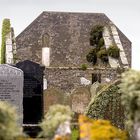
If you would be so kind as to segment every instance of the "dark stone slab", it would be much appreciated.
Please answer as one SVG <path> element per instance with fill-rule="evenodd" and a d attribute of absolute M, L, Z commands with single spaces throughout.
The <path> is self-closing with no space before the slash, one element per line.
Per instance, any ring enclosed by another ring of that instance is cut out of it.
<path fill-rule="evenodd" d="M 0 64 L 0 101 L 5 101 L 11 104 L 12 105 L 13 105 L 17 108 L 17 112 L 20 116 L 19 123 L 22 124 L 23 120 L 23 90 L 23 71 L 19 69 L 12 66 L 6 64 L 2 64 L 1 66 Z"/>
<path fill-rule="evenodd" d="M 25 124 L 35 124 L 41 121 L 43 114 L 43 70 L 45 69 L 38 64 L 28 60 L 25 60 L 25 61 L 17 63 L 16 66 L 22 70 L 23 70 L 24 74 L 24 89 L 23 106 L 24 110 L 23 111 L 24 115 L 23 122 Z"/>

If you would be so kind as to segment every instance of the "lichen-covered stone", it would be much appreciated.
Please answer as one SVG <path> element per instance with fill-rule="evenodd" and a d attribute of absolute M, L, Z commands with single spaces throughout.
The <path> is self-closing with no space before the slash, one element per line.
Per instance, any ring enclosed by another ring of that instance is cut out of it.
<path fill-rule="evenodd" d="M 38 16 L 23 32 L 16 37 L 17 51 L 17 55 L 18 61 L 25 60 L 30 60 L 42 64 L 42 48 L 46 47 L 50 48 L 50 64 L 47 68 L 46 66 L 45 75 L 48 83 L 48 87 L 52 86 L 57 87 L 67 92 L 71 91 L 72 89 L 77 87 L 81 85 L 80 82 L 80 78 L 83 77 L 88 80 L 92 81 L 92 74 L 96 72 L 101 74 L 101 83 L 105 83 L 105 78 L 109 78 L 113 82 L 117 77 L 116 70 L 110 68 L 110 64 L 106 65 L 99 62 L 98 67 L 95 71 L 93 68 L 93 65 L 87 62 L 86 56 L 93 47 L 90 44 L 89 37 L 90 39 L 90 31 L 94 26 L 98 25 L 109 26 L 110 20 L 105 14 L 101 13 L 81 13 L 59 12 L 44 12 Z M 120 39 L 128 60 L 129 65 L 131 65 L 131 43 L 121 31 L 117 28 Z M 86 64 L 87 70 L 84 71 L 80 68 L 82 64 Z"/>
<path fill-rule="evenodd" d="M 45 76 L 47 80 L 47 86 L 50 87 L 52 86 L 60 88 L 60 89 L 66 91 L 64 92 L 69 92 L 73 89 L 77 88 L 77 87 L 81 86 L 81 83 L 80 78 L 83 77 L 84 77 L 89 80 L 92 81 L 92 74 L 101 74 L 101 81 L 102 83 L 106 83 L 106 78 L 110 79 L 110 82 L 116 80 L 117 78 L 117 73 L 116 69 L 106 68 L 99 69 L 89 68 L 88 69 L 84 71 L 77 67 L 73 68 L 65 67 L 62 68 L 58 67 L 47 67 L 45 70 Z"/>
<path fill-rule="evenodd" d="M 32 22 L 21 34 L 17 36 L 16 40 L 17 48 L 17 56 L 19 60 L 23 60 L 27 59 L 32 60 L 36 62 L 41 63 L 42 53 L 42 47 L 49 47 L 51 52 L 50 59 L 50 66 L 54 67 L 55 66 L 79 66 L 82 64 L 88 64 L 89 66 L 93 66 L 86 62 L 86 56 L 91 48 L 92 48 L 89 43 L 90 32 L 93 26 L 98 25 L 102 25 L 104 26 L 109 24 L 110 23 L 110 19 L 104 14 L 100 13 L 79 13 L 59 12 L 44 12 Z M 126 54 L 130 64 L 131 64 L 131 43 L 119 29 L 118 31 L 119 35 Z"/>
<path fill-rule="evenodd" d="M 45 90 L 44 91 L 44 113 L 47 113 L 48 111 L 50 106 L 57 104 L 65 105 L 69 105 L 70 106 L 69 96 L 68 96 L 63 92 L 65 91 L 63 91 L 58 88 L 54 87 L 51 87 Z"/>

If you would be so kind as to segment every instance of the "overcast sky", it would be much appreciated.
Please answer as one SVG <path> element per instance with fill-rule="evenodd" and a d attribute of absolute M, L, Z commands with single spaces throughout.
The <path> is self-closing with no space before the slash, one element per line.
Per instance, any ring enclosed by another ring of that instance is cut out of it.
<path fill-rule="evenodd" d="M 120 29 L 131 41 L 132 43 L 132 68 L 135 69 L 139 69 L 140 71 L 140 40 L 139 36 L 140 30 L 140 0 L 0 0 L 0 24 L 1 24 L 2 24 L 2 20 L 5 18 L 10 18 L 12 26 L 14 27 L 15 33 L 17 35 L 27 27 L 42 11 L 61 11 L 80 12 L 86 12 L 105 13 Z M 1 29 L 1 25 L 0 25 L 0 31 Z"/>

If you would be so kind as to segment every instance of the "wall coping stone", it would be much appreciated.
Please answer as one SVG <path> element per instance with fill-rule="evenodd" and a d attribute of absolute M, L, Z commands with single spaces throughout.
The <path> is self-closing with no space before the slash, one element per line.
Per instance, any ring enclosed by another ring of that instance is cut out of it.
<path fill-rule="evenodd" d="M 82 68 L 80 67 L 46 67 L 46 69 L 53 69 L 66 70 L 82 70 Z M 82 71 L 91 70 L 117 70 L 117 68 L 105 68 L 95 67 L 93 68 L 88 68 L 85 70 Z M 124 68 L 119 68 L 122 69 Z"/>

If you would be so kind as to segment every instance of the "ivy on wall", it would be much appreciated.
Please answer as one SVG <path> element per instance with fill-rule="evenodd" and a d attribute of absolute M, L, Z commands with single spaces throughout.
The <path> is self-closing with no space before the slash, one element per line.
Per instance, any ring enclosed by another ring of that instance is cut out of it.
<path fill-rule="evenodd" d="M 95 26 L 91 29 L 90 36 L 90 45 L 94 48 L 92 49 L 91 49 L 89 53 L 88 53 L 86 57 L 88 62 L 93 63 L 91 64 L 95 65 L 97 61 L 97 58 L 99 58 L 104 62 L 108 62 L 108 57 L 106 49 L 104 46 L 104 41 L 102 33 L 103 35 L 103 26 L 99 25 L 97 25 Z"/>
<path fill-rule="evenodd" d="M 90 36 L 90 44 L 93 48 L 93 50 L 92 48 L 88 54 L 87 54 L 86 58 L 88 62 L 93 64 L 94 66 L 97 62 L 97 58 L 98 58 L 104 63 L 108 63 L 108 56 L 112 57 L 116 59 L 118 59 L 120 55 L 120 49 L 116 46 L 118 45 L 114 44 L 108 47 L 110 48 L 106 49 L 104 42 L 103 33 L 104 27 L 101 25 L 97 25 L 95 26 L 91 29 Z"/>
<path fill-rule="evenodd" d="M 118 45 L 111 45 L 107 50 L 108 55 L 114 58 L 118 59 L 120 55 L 120 49 L 116 46 Z"/>
<path fill-rule="evenodd" d="M 91 101 L 89 104 L 87 109 L 85 113 L 88 117 L 96 119 L 109 119 L 112 123 L 120 128 L 124 128 L 124 114 L 123 109 L 120 103 L 121 103 L 121 93 L 119 92 L 119 88 L 118 83 L 119 85 L 120 81 L 115 81 L 113 84 L 107 85 L 103 87 Z M 117 113 L 119 114 L 116 114 Z"/>
<path fill-rule="evenodd" d="M 3 20 L 2 29 L 2 38 L 1 51 L 1 64 L 4 64 L 6 60 L 5 59 L 6 45 L 6 36 L 10 31 L 10 19 L 5 19 Z"/>

